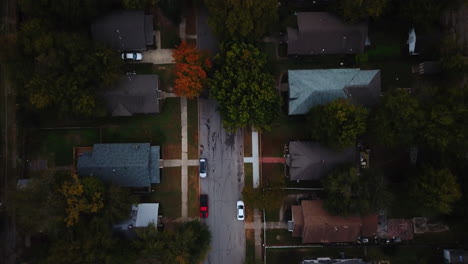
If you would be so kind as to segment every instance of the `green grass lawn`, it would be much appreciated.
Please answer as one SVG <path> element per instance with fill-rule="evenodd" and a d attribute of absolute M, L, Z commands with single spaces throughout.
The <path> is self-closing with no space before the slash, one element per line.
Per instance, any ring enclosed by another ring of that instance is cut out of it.
<path fill-rule="evenodd" d="M 161 145 L 163 150 L 162 158 L 167 159 L 181 159 L 181 135 L 180 112 L 180 98 L 167 98 L 162 103 L 161 112 L 155 115 L 135 116 L 128 118 L 124 117 L 120 118 L 113 118 L 109 120 L 109 124 L 102 129 L 102 139 L 103 143 L 137 143 L 148 142 L 154 145 Z"/>
<path fill-rule="evenodd" d="M 255 245 L 254 234 L 254 230 L 250 229 L 249 230 L 245 230 L 246 242 L 246 256 L 245 263 L 247 264 L 251 264 L 256 263 L 255 254 Z"/>
<path fill-rule="evenodd" d="M 29 159 L 48 159 L 48 167 L 57 166 L 65 166 L 72 165 L 73 159 L 73 147 L 82 147 L 91 146 L 96 143 L 99 143 L 99 129 L 61 129 L 57 130 L 37 130 L 29 131 L 28 150 L 28 155 Z"/>
<path fill-rule="evenodd" d="M 302 245 L 302 241 L 301 238 L 294 238 L 292 237 L 292 233 L 285 229 L 270 229 L 266 231 L 266 244 L 269 245 Z"/>
<path fill-rule="evenodd" d="M 187 100 L 187 116 L 188 128 L 187 126 L 188 134 L 188 159 L 197 159 L 199 158 L 199 154 L 198 121 L 198 101 L 197 99 Z"/>
<path fill-rule="evenodd" d="M 284 145 L 288 143 L 290 140 L 305 139 L 309 138 L 305 124 L 305 117 L 289 117 L 283 114 L 272 126 L 272 130 L 261 133 L 261 139 L 262 147 L 261 152 L 263 157 L 283 157 L 284 153 Z"/>
<path fill-rule="evenodd" d="M 180 44 L 181 40 L 178 34 L 178 28 L 174 27 L 163 27 L 160 29 L 161 39 L 161 47 L 157 47 L 159 48 L 166 49 L 173 49 L 178 45 Z"/>
<path fill-rule="evenodd" d="M 244 157 L 252 157 L 252 133 L 251 128 L 245 128 L 241 131 L 243 131 L 243 143 Z"/>
<path fill-rule="evenodd" d="M 181 217 L 181 167 L 171 167 L 169 168 L 163 168 L 161 175 L 161 183 L 154 185 L 154 192 L 151 194 L 150 201 L 160 203 L 160 214 L 166 217 L 172 218 L 176 218 Z"/>
<path fill-rule="evenodd" d="M 189 167 L 188 168 L 188 216 L 191 217 L 199 217 L 199 180 L 200 180 L 198 172 L 198 166 L 191 166 Z"/>
<path fill-rule="evenodd" d="M 244 185 L 247 186 L 253 186 L 253 167 L 252 163 L 244 163 Z"/>

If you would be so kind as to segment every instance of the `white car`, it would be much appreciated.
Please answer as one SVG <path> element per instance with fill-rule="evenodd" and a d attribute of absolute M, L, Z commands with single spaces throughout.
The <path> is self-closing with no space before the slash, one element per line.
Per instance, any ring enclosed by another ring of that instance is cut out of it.
<path fill-rule="evenodd" d="M 207 163 L 205 158 L 200 158 L 199 163 L 199 174 L 200 178 L 206 178 L 207 174 Z"/>
<path fill-rule="evenodd" d="M 142 59 L 142 53 L 132 52 L 125 52 L 121 54 L 121 58 L 124 60 L 135 61 L 141 61 Z"/>
<path fill-rule="evenodd" d="M 245 208 L 244 205 L 243 201 L 237 201 L 237 219 L 241 221 L 243 221 L 245 216 L 244 209 Z"/>

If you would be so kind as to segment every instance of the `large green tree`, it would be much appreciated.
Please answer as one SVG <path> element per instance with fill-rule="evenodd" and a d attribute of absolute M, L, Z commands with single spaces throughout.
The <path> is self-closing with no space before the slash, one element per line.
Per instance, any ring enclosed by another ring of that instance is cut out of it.
<path fill-rule="evenodd" d="M 323 186 L 326 194 L 326 198 L 324 202 L 324 206 L 326 210 L 333 214 L 338 215 L 366 214 L 375 212 L 380 209 L 388 206 L 391 199 L 390 193 L 387 191 L 383 175 L 380 171 L 372 169 L 360 170 L 354 167 L 341 167 L 330 173 L 323 181 Z"/>
<path fill-rule="evenodd" d="M 421 129 L 424 123 L 424 112 L 418 100 L 413 95 L 402 89 L 393 89 L 385 94 L 378 107 L 374 116 L 371 121 L 370 128 L 371 135 L 379 142 L 391 146 L 406 146 L 416 144 Z"/>
<path fill-rule="evenodd" d="M 207 225 L 196 220 L 179 225 L 175 231 L 168 231 L 158 232 L 155 226 L 151 225 L 137 231 L 139 239 L 135 241 L 135 246 L 139 251 L 140 260 L 145 263 L 178 264 L 195 264 L 199 263 L 205 259 L 208 252 L 211 239 L 211 235 Z"/>
<path fill-rule="evenodd" d="M 107 88 L 119 79 L 122 62 L 118 54 L 110 49 L 97 45 L 81 34 L 60 32 L 53 30 L 46 22 L 35 19 L 22 24 L 18 40 L 19 56 L 17 66 L 24 74 L 18 78 L 25 88 L 22 93 L 36 109 L 53 109 L 59 114 L 66 116 L 89 116 L 94 113 L 98 105 L 96 96 L 100 89 Z"/>
<path fill-rule="evenodd" d="M 229 45 L 224 45 L 221 50 L 221 54 L 214 59 L 218 67 L 209 83 L 210 91 L 210 96 L 217 100 L 219 105 L 218 107 L 223 119 L 223 124 L 227 129 L 233 131 L 242 127 L 252 126 L 258 130 L 269 130 L 273 121 L 276 119 L 279 113 L 281 104 L 281 99 L 278 92 L 274 88 L 272 76 L 265 71 L 266 61 L 265 55 L 261 53 L 259 49 L 250 44 L 242 43 L 236 43 Z"/>
<path fill-rule="evenodd" d="M 388 0 L 338 0 L 336 4 L 339 12 L 345 19 L 352 22 L 356 22 L 362 19 L 369 18 L 367 17 L 377 18 L 381 16 L 385 12 L 390 1 Z"/>
<path fill-rule="evenodd" d="M 437 169 L 431 166 L 424 166 L 420 172 L 411 181 L 411 185 L 410 192 L 417 203 L 420 205 L 421 213 L 432 213 L 449 214 L 452 210 L 452 205 L 461 198 L 461 189 L 458 183 L 457 178 L 450 170 L 445 168 L 441 169 Z"/>
<path fill-rule="evenodd" d="M 367 123 L 368 111 L 361 106 L 354 105 L 345 99 L 338 99 L 326 104 L 313 107 L 307 116 L 307 125 L 313 139 L 322 142 L 331 147 L 339 149 L 351 146 L 356 143 L 357 136 L 365 132 Z"/>
<path fill-rule="evenodd" d="M 260 38 L 266 33 L 267 27 L 271 24 L 276 22 L 277 16 L 278 0 L 261 0 L 263 1 L 249 0 L 244 1 L 238 0 L 204 0 L 205 3 L 209 11 L 209 17 L 208 22 L 215 33 L 219 37 L 223 39 L 256 39 Z"/>

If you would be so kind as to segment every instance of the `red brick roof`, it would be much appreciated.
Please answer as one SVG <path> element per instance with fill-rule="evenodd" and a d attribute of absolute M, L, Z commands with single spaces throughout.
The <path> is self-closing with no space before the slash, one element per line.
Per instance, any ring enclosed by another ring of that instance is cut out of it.
<path fill-rule="evenodd" d="M 324 210 L 322 201 L 316 200 L 304 200 L 301 204 L 303 219 L 302 242 L 305 243 L 321 243 L 344 242 L 354 242 L 359 235 L 373 235 L 377 229 L 377 215 L 373 215 L 362 218 L 358 216 L 343 217 L 339 216 L 333 216 Z M 296 216 L 300 215 L 296 213 Z M 363 225 L 367 225 L 364 228 Z"/>

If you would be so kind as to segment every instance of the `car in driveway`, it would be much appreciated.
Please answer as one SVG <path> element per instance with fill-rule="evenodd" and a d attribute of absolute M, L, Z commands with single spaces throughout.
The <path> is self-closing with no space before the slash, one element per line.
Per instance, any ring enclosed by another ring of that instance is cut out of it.
<path fill-rule="evenodd" d="M 237 219 L 241 221 L 243 221 L 245 217 L 245 214 L 244 205 L 243 201 L 237 201 Z"/>
<path fill-rule="evenodd" d="M 129 61 L 141 61 L 143 56 L 142 57 L 142 53 L 134 52 L 124 52 L 121 54 L 121 58 L 124 60 Z"/>
<path fill-rule="evenodd" d="M 200 194 L 200 217 L 203 218 L 207 218 L 208 216 L 208 195 L 206 194 Z"/>
<path fill-rule="evenodd" d="M 200 178 L 206 178 L 207 174 L 207 162 L 205 158 L 200 158 L 199 163 L 199 174 Z"/>

